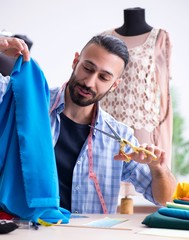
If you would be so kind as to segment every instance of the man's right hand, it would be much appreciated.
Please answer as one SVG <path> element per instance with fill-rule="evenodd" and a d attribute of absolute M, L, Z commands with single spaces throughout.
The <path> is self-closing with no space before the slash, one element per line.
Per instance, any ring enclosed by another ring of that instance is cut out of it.
<path fill-rule="evenodd" d="M 23 55 L 24 61 L 28 61 L 30 60 L 30 56 L 27 44 L 21 39 L 13 37 L 8 37 L 0 36 L 0 52 L 2 52 L 8 56 L 14 57 L 18 57 L 19 55 Z"/>

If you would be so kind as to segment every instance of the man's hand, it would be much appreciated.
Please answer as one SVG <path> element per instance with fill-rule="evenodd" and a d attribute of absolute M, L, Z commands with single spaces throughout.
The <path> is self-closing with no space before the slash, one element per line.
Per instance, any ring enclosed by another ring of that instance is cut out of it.
<path fill-rule="evenodd" d="M 23 55 L 24 61 L 28 61 L 30 60 L 30 56 L 28 48 L 26 43 L 21 39 L 12 37 L 8 37 L 0 36 L 0 52 L 2 52 L 8 56 L 14 57 L 18 57 L 19 55 Z"/>
<path fill-rule="evenodd" d="M 153 157 L 142 152 L 136 153 L 134 152 L 130 154 L 127 155 L 131 157 L 131 159 L 139 163 L 148 164 L 152 177 L 152 191 L 155 201 L 162 205 L 166 205 L 166 202 L 171 201 L 172 201 L 172 197 L 176 187 L 176 179 L 167 166 L 165 162 L 166 156 L 165 151 L 164 151 L 157 147 L 152 145 L 151 146 L 145 145 L 141 146 L 150 151 L 156 155 L 158 159 L 154 160 L 153 161 Z M 115 160 L 126 160 L 126 156 L 119 154 L 114 157 Z"/>
<path fill-rule="evenodd" d="M 164 151 L 157 147 L 153 145 L 147 145 L 145 144 L 141 146 L 141 147 L 153 153 L 157 156 L 157 159 L 155 161 L 152 156 L 145 153 L 141 151 L 138 153 L 134 152 L 126 155 L 128 156 L 133 160 L 139 163 L 149 164 L 149 165 L 153 166 L 161 164 L 165 162 L 165 151 Z M 115 158 L 113 159 L 118 160 L 126 160 L 125 156 L 121 154 L 119 154 L 113 157 Z"/>

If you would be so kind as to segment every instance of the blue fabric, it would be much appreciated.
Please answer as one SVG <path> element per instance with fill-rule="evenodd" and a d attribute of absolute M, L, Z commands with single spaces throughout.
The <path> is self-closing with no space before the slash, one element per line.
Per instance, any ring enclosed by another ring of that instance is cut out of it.
<path fill-rule="evenodd" d="M 178 218 L 182 219 L 186 219 L 189 220 L 189 210 L 178 209 L 174 208 L 169 208 L 163 207 L 165 208 L 161 208 L 157 211 L 161 214 L 167 216 Z"/>
<path fill-rule="evenodd" d="M 43 73 L 38 66 L 32 59 L 28 62 L 22 63 L 22 57 L 19 57 L 13 69 L 7 90 L 0 105 L 0 195 L 0 204 L 2 208 L 10 213 L 18 216 L 24 219 L 28 219 L 36 222 L 39 217 L 45 220 L 46 216 L 50 220 L 54 222 L 62 219 L 64 223 L 68 223 L 70 214 L 67 210 L 59 208 L 59 197 L 57 172 L 50 127 L 49 110 L 49 91 L 47 83 Z"/>

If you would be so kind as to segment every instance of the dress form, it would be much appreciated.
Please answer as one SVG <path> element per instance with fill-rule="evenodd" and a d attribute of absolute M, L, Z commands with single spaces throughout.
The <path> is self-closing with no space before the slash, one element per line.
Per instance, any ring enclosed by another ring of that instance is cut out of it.
<path fill-rule="evenodd" d="M 138 8 L 129 8 L 124 10 L 124 23 L 121 27 L 114 29 L 116 30 L 114 31 L 123 36 L 134 36 L 146 33 L 151 31 L 152 29 L 152 27 L 146 23 L 145 16 L 145 10 L 142 8 L 136 7 Z"/>
<path fill-rule="evenodd" d="M 107 95 L 102 99 L 100 104 L 102 108 L 118 120 L 133 128 L 134 134 L 141 144 L 144 143 L 156 145 L 165 150 L 167 156 L 166 163 L 170 169 L 171 165 L 171 157 L 172 135 L 173 123 L 171 99 L 169 92 L 169 81 L 171 77 L 169 69 L 170 65 L 171 44 L 168 33 L 162 29 L 156 29 L 147 24 L 145 18 L 145 10 L 141 8 L 130 8 L 124 10 L 124 22 L 122 26 L 117 28 L 107 30 L 103 33 L 114 35 L 125 41 L 129 52 L 129 62 L 122 76 L 122 81 L 115 90 Z M 122 199 L 120 209 L 122 213 L 127 213 L 131 210 L 124 207 L 128 205 L 128 197 L 126 194 L 124 199 Z M 132 185 L 128 183 L 123 183 L 121 186 L 121 191 L 129 191 L 132 187 Z M 149 120 L 154 120 L 157 122 L 149 125 Z M 138 125 L 143 118 L 144 120 L 142 127 Z M 154 108 L 148 108 L 148 104 Z M 134 189 L 132 193 L 129 195 L 134 195 Z"/>
<path fill-rule="evenodd" d="M 126 42 L 129 53 L 129 62 L 122 76 L 122 81 L 117 88 L 102 99 L 100 103 L 102 108 L 118 120 L 133 128 L 135 136 L 137 137 L 140 143 L 144 143 L 156 145 L 165 150 L 167 155 L 167 165 L 171 168 L 171 156 L 172 134 L 173 123 L 171 98 L 169 93 L 170 67 L 171 43 L 169 38 L 169 34 L 163 29 L 156 29 L 147 24 L 145 18 L 145 9 L 137 7 L 135 8 L 129 8 L 124 10 L 124 24 L 120 27 L 108 30 L 103 33 L 108 34 L 112 34 Z"/>

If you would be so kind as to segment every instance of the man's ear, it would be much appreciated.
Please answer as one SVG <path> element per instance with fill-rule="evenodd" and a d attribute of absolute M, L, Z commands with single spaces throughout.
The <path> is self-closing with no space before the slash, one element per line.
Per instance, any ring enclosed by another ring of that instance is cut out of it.
<path fill-rule="evenodd" d="M 114 91 L 122 80 L 122 78 L 118 78 L 114 83 L 111 88 L 110 91 L 110 92 Z"/>
<path fill-rule="evenodd" d="M 80 56 L 78 52 L 76 52 L 74 58 L 72 65 L 72 69 L 74 69 L 77 64 L 79 60 L 79 56 Z"/>

